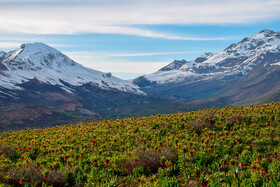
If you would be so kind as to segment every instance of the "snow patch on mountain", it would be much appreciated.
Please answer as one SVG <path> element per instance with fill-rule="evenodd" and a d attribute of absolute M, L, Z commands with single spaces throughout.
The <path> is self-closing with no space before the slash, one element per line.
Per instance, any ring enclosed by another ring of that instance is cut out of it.
<path fill-rule="evenodd" d="M 272 64 L 270 65 L 276 65 L 280 66 L 280 62 L 277 62 Z"/>
<path fill-rule="evenodd" d="M 93 84 L 103 89 L 116 89 L 122 91 L 141 95 L 145 95 L 145 93 L 139 90 L 139 87 L 128 81 L 120 79 L 111 75 L 111 73 L 105 73 L 95 70 L 87 68 L 75 62 L 57 50 L 48 46 L 48 45 L 41 43 L 34 43 L 30 44 L 22 44 L 19 48 L 3 55 L 5 56 L 0 65 L 4 65 L 6 69 L 4 72 L 5 76 L 0 74 L 0 86 L 11 89 L 21 89 L 20 84 L 27 82 L 35 78 L 36 79 L 41 82 L 55 85 L 59 85 L 71 92 L 71 90 L 63 83 L 65 82 L 75 86 L 79 86 L 88 83 Z"/>

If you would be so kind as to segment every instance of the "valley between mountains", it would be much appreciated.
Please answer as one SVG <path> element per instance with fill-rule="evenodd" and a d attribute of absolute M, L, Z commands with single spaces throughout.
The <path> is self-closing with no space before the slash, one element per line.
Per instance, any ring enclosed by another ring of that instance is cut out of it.
<path fill-rule="evenodd" d="M 57 50 L 43 43 L 35 43 L 23 44 L 13 51 L 0 53 L 0 131 L 6 130 L 30 128 L 34 127 L 38 128 L 78 121 L 93 120 L 103 118 L 110 118 L 151 115 L 161 113 L 170 113 L 180 111 L 187 111 L 229 105 L 246 105 L 256 103 L 267 103 L 273 101 L 280 101 L 280 32 L 275 32 L 271 30 L 263 30 L 253 36 L 249 36 L 237 43 L 231 45 L 222 51 L 215 53 L 208 52 L 191 61 L 183 60 L 176 60 L 154 73 L 141 76 L 131 81 L 119 79 L 110 73 L 106 73 L 84 67 Z"/>

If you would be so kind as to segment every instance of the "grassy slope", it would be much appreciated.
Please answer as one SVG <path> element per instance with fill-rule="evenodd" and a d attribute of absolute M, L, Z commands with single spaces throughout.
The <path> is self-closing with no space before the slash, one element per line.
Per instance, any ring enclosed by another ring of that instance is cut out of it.
<path fill-rule="evenodd" d="M 280 100 L 280 91 L 278 92 L 276 92 L 269 94 L 266 95 L 253 100 L 253 101 L 248 102 L 244 104 L 244 106 L 248 106 L 256 104 L 262 104 L 274 102 L 279 102 Z"/>
<path fill-rule="evenodd" d="M 247 107 L 235 107 L 215 108 L 186 113 L 178 113 L 145 117 L 110 120 L 103 120 L 99 122 L 50 128 L 7 132 L 0 134 L 0 182 L 6 184 L 24 186 L 20 183 L 41 185 L 46 184 L 56 186 L 72 185 L 91 186 L 174 186 L 180 184 L 184 186 L 200 184 L 202 186 L 206 184 L 213 186 L 229 185 L 236 186 L 244 186 L 248 184 L 259 186 L 266 184 L 273 186 L 280 185 L 280 148 L 279 138 L 280 106 L 279 102 L 268 105 L 258 105 Z"/>

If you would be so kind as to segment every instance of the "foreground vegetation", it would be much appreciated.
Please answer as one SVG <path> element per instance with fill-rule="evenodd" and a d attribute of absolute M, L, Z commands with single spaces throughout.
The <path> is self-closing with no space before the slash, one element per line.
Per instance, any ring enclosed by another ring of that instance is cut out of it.
<path fill-rule="evenodd" d="M 247 107 L 235 107 L 215 108 L 187 113 L 181 113 L 135 118 L 130 118 L 114 120 L 102 120 L 98 122 L 50 128 L 7 132 L 0 134 L 0 180 L 3 186 L 131 186 L 216 186 L 280 186 L 280 181 L 280 103 L 264 104 Z"/>

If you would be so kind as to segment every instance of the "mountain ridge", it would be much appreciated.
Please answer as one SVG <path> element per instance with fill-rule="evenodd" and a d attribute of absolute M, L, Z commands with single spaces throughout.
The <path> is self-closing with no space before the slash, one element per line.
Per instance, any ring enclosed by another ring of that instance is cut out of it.
<path fill-rule="evenodd" d="M 23 44 L 18 48 L 3 55 L 5 57 L 1 62 L 1 71 L 2 76 L 0 82 L 2 87 L 14 89 L 21 89 L 19 85 L 35 78 L 42 82 L 54 85 L 60 85 L 64 89 L 66 89 L 71 92 L 63 82 L 66 82 L 72 85 L 78 86 L 83 84 L 90 83 L 94 84 L 103 89 L 114 89 L 122 91 L 141 95 L 145 95 L 145 93 L 141 92 L 138 87 L 132 84 L 128 81 L 123 80 L 113 76 L 111 73 L 105 73 L 95 70 L 87 68 L 79 64 L 57 50 L 48 46 L 48 45 L 41 43 L 34 43 L 30 44 Z"/>
<path fill-rule="evenodd" d="M 245 74 L 252 69 L 252 64 L 255 59 L 253 58 L 263 58 L 262 53 L 264 56 L 264 52 L 269 53 L 280 52 L 280 32 L 276 32 L 269 30 L 261 30 L 258 34 L 245 38 L 241 41 L 237 43 L 231 45 L 224 50 L 215 54 L 211 53 L 206 53 L 202 55 L 194 60 L 190 61 L 183 60 L 181 61 L 175 61 L 162 68 L 158 71 L 154 73 L 142 76 L 141 78 L 159 85 L 162 84 L 166 84 L 174 82 L 188 81 L 188 82 L 197 80 L 218 78 L 221 79 L 225 78 L 229 76 L 241 76 Z M 180 68 L 174 69 L 169 68 L 168 71 L 161 71 L 172 65 L 176 67 L 176 64 L 180 64 Z M 136 84 L 139 84 L 138 78 L 137 78 L 132 81 Z"/>
<path fill-rule="evenodd" d="M 175 61 L 165 67 L 175 67 L 178 63 L 179 68 L 167 69 L 164 67 L 157 72 L 139 77 L 133 80 L 133 83 L 137 84 L 141 89 L 149 95 L 155 95 L 170 100 L 188 100 L 221 97 L 228 97 L 233 89 L 237 89 L 245 86 L 250 78 L 245 76 L 251 72 L 252 76 L 254 73 L 256 77 L 261 76 L 260 72 L 256 71 L 258 68 L 262 68 L 269 73 L 274 69 L 277 70 L 280 63 L 280 32 L 276 32 L 269 30 L 263 30 L 256 34 L 245 38 L 239 42 L 232 44 L 222 51 L 215 53 L 206 53 L 191 61 Z M 232 103 L 241 101 L 233 100 Z M 262 87 L 261 82 L 258 86 Z M 254 97 L 259 97 L 259 95 L 255 95 Z M 248 80 L 243 80 L 244 78 Z"/>

